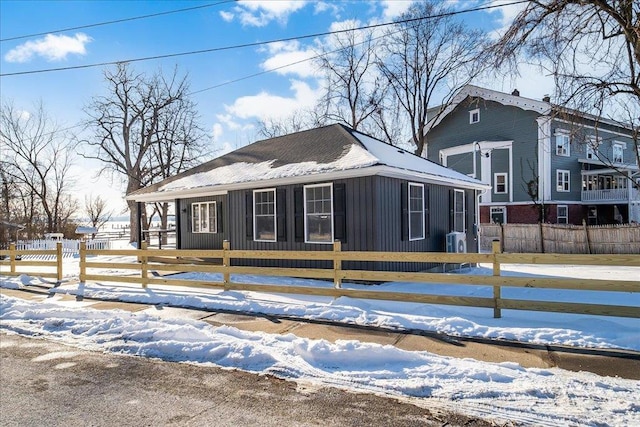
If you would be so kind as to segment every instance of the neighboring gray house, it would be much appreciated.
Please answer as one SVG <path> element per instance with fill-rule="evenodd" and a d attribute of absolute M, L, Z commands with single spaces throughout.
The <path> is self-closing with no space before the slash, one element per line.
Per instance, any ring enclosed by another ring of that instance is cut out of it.
<path fill-rule="evenodd" d="M 468 85 L 456 95 L 452 104 L 436 117 L 442 106 L 431 109 L 432 122 L 426 132 L 428 152 L 427 158 L 476 178 L 492 186 L 491 190 L 482 195 L 480 201 L 481 223 L 534 223 L 539 222 L 579 224 L 584 220 L 589 224 L 600 224 L 640 222 L 640 194 L 636 183 L 640 182 L 640 177 L 631 130 L 612 121 L 558 108 L 549 102 L 549 98 L 538 100 L 521 97 L 516 89 L 510 94 Z"/>
<path fill-rule="evenodd" d="M 230 241 L 231 249 L 266 250 L 331 250 L 334 240 L 341 240 L 343 251 L 445 251 L 446 235 L 452 231 L 459 231 L 459 240 L 466 241 L 468 251 L 477 251 L 475 224 L 477 194 L 489 187 L 468 176 L 444 167 L 341 125 L 332 125 L 256 142 L 129 195 L 127 199 L 139 202 L 175 202 L 177 248 L 220 249 L 224 240 Z M 425 267 L 408 264 L 400 268 L 409 270 Z"/>

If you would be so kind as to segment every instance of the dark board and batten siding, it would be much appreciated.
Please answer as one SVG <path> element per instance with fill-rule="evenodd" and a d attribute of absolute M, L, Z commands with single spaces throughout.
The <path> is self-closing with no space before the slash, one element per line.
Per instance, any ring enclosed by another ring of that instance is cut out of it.
<path fill-rule="evenodd" d="M 306 185 L 332 183 L 334 191 L 334 225 L 335 237 L 341 241 L 343 251 L 437 252 L 446 250 L 446 234 L 451 231 L 451 219 L 450 204 L 452 187 L 425 183 L 425 239 L 411 241 L 403 230 L 407 227 L 405 198 L 403 202 L 403 192 L 409 181 L 379 176 L 370 176 L 342 180 L 310 182 Z M 253 241 L 253 190 L 230 191 L 228 195 L 180 200 L 179 219 L 181 234 L 180 244 L 182 248 L 220 249 L 225 239 L 230 241 L 231 249 L 244 250 L 282 250 L 286 251 L 333 250 L 333 244 L 304 243 L 304 232 L 301 194 L 304 185 L 288 185 L 276 187 L 277 225 L 278 238 L 276 242 Z M 191 232 L 191 203 L 217 201 L 220 214 L 219 222 L 222 231 L 215 234 L 199 234 Z M 343 269 L 395 270 L 416 271 L 431 268 L 432 264 L 366 262 L 344 262 Z M 305 268 L 318 267 L 332 268 L 332 263 L 319 261 L 244 260 L 233 260 L 234 265 L 276 266 Z M 466 190 L 467 210 L 467 243 L 470 251 L 475 250 L 473 230 L 474 216 L 474 190 Z M 255 190 L 273 187 L 262 187 Z"/>
<path fill-rule="evenodd" d="M 229 239 L 228 228 L 229 220 L 228 199 L 226 195 L 220 195 L 216 196 L 192 198 L 179 200 L 176 204 L 176 221 L 180 231 L 178 244 L 180 248 L 189 249 L 222 249 L 223 241 Z M 192 233 L 192 203 L 211 202 L 216 201 L 217 217 L 217 233 Z"/>

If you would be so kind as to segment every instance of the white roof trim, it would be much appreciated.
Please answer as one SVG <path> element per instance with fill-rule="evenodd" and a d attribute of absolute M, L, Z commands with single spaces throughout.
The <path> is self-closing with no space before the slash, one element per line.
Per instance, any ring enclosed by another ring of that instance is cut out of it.
<path fill-rule="evenodd" d="M 490 101 L 494 101 L 504 105 L 517 107 L 526 110 L 534 111 L 544 115 L 551 113 L 551 104 L 546 102 L 509 94 L 493 90 L 472 85 L 466 85 L 453 97 L 450 103 L 446 107 L 443 113 L 439 114 L 436 120 L 428 123 L 425 129 L 425 133 L 429 131 L 440 123 L 442 119 L 452 112 L 457 105 L 469 96 L 474 97 L 478 97 Z"/>

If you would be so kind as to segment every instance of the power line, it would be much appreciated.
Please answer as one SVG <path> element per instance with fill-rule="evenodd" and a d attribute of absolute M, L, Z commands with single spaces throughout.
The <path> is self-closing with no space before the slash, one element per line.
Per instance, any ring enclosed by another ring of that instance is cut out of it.
<path fill-rule="evenodd" d="M 228 50 L 239 49 L 250 47 L 256 47 L 265 45 L 326 36 L 331 35 L 354 31 L 358 31 L 414 22 L 427 19 L 432 19 L 497 8 L 501 8 L 505 6 L 527 3 L 530 0 L 519 0 L 509 3 L 497 4 L 456 11 L 448 12 L 435 15 L 426 16 L 385 23 L 375 24 L 354 28 L 317 33 L 258 42 L 214 48 L 169 54 L 136 58 L 105 62 L 74 66 L 44 69 L 0 74 L 1 77 L 35 74 L 49 72 L 91 68 L 103 66 L 114 65 L 121 63 L 128 63 L 170 58 L 175 57 L 217 52 Z"/>
<path fill-rule="evenodd" d="M 211 3 L 203 5 L 180 9 L 133 17 L 101 22 L 97 23 L 65 28 L 61 29 L 12 37 L 0 39 L 0 42 L 12 41 L 26 38 L 58 33 L 107 25 L 144 19 L 166 15 L 185 12 L 200 9 L 208 8 L 228 3 L 234 2 L 237 0 L 223 0 L 216 3 Z"/>

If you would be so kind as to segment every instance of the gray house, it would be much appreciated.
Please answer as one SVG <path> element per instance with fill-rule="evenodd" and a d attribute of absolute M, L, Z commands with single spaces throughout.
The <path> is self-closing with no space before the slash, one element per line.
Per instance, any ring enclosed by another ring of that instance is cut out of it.
<path fill-rule="evenodd" d="M 477 251 L 474 225 L 477 211 L 477 194 L 489 188 L 477 180 L 338 124 L 256 142 L 153 185 L 130 194 L 127 198 L 139 202 L 171 202 L 175 204 L 177 237 L 177 247 L 188 249 L 220 249 L 224 240 L 229 240 L 232 249 L 259 250 L 331 250 L 334 240 L 341 240 L 343 251 L 446 251 L 446 234 L 456 230 L 461 250 Z M 410 270 L 424 267 L 408 263 L 403 268 Z M 366 267 L 385 268 L 380 265 Z"/>
<path fill-rule="evenodd" d="M 480 223 L 531 223 L 542 222 L 580 224 L 584 220 L 590 224 L 599 224 L 640 222 L 640 193 L 637 185 L 640 181 L 640 177 L 632 131 L 613 121 L 559 108 L 550 103 L 549 98 L 538 100 L 521 97 L 517 90 L 509 94 L 469 85 L 463 88 L 455 97 L 453 103 L 444 109 L 437 107 L 431 110 L 433 119 L 426 133 L 429 159 L 480 180 L 493 187 L 480 197 Z"/>

